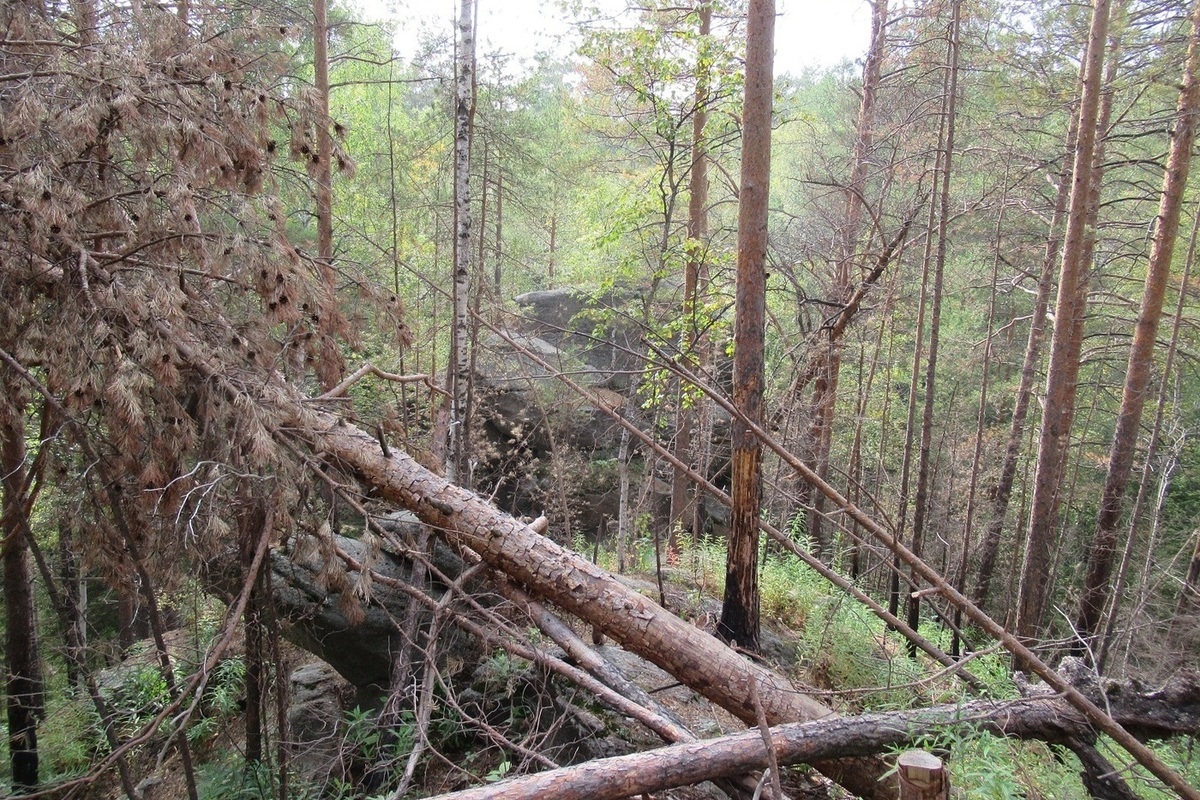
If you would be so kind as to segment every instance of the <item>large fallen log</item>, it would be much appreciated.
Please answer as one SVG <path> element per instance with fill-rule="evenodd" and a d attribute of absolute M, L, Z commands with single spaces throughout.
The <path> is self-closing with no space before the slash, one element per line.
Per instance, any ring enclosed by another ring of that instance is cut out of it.
<path fill-rule="evenodd" d="M 494 567 L 527 587 L 532 593 L 591 623 L 625 648 L 658 665 L 688 687 L 752 725 L 756 723 L 759 710 L 755 698 L 770 724 L 836 717 L 833 711 L 781 676 L 749 660 L 705 632 L 684 621 L 624 585 L 603 570 L 549 540 L 476 495 L 428 471 L 402 452 L 383 453 L 376 438 L 336 417 L 278 397 L 276 409 L 293 430 L 303 431 L 313 449 L 374 488 L 382 498 L 409 509 L 452 545 L 469 548 Z M 880 759 L 849 758 L 813 764 L 823 773 L 859 796 L 870 798 L 894 797 L 894 788 L 881 779 L 886 771 Z"/>
<path fill-rule="evenodd" d="M 1047 741 L 1088 753 L 1096 733 L 1082 713 L 1057 695 L 1044 695 L 1006 701 L 983 700 L 957 705 L 782 725 L 769 731 L 778 763 L 790 765 L 872 755 L 939 731 L 965 725 L 995 735 Z M 759 731 L 752 730 L 699 742 L 687 743 L 525 776 L 496 784 L 439 796 L 436 800 L 534 800 L 551 796 L 559 800 L 602 800 L 623 798 L 741 774 L 768 765 L 768 749 Z M 1149 738 L 1192 734 L 1200 724 L 1200 682 L 1195 674 L 1181 676 L 1163 688 L 1149 693 L 1131 685 L 1077 685 L 1096 702 L 1107 702 L 1115 720 Z M 1098 788 L 1093 782 L 1120 783 L 1110 775 L 1084 774 L 1092 797 L 1125 797 L 1124 790 L 1108 785 Z M 1094 772 L 1094 759 L 1084 755 L 1085 773 Z M 1101 758 L 1105 771 L 1113 771 Z"/>

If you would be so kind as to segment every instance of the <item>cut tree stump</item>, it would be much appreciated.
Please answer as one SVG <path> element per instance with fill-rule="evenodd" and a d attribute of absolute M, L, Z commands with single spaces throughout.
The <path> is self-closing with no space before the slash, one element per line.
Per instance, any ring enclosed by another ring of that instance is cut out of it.
<path fill-rule="evenodd" d="M 909 750 L 899 756 L 897 764 L 900 787 L 899 800 L 948 800 L 949 792 L 948 777 L 941 759 L 934 755 L 922 750 Z"/>

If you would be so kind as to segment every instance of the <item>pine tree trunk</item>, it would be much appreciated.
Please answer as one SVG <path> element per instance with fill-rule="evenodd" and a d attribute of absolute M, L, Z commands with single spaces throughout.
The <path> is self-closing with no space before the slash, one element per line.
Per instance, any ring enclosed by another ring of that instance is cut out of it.
<path fill-rule="evenodd" d="M 63 625 L 65 629 L 66 649 L 66 664 L 69 687 L 84 688 L 86 675 L 84 669 L 87 640 L 87 629 L 85 612 L 87 605 L 86 583 L 80 577 L 75 555 L 75 536 L 71 525 L 64 521 L 59 523 L 59 577 L 63 589 L 62 593 L 65 603 Z"/>
<path fill-rule="evenodd" d="M 501 304 L 503 300 L 502 288 L 503 224 L 503 197 L 504 187 L 503 176 L 504 172 L 502 162 L 497 154 L 495 185 L 495 226 L 493 274 L 493 284 L 496 303 Z"/>
<path fill-rule="evenodd" d="M 831 297 L 836 308 L 844 309 L 853 291 L 852 273 L 856 260 L 874 137 L 874 115 L 885 51 L 888 0 L 876 0 L 872 5 L 871 41 L 863 69 L 862 92 L 852 153 L 851 169 L 845 197 L 844 220 L 838 231 Z M 832 326 L 825 325 L 822 329 L 827 335 L 818 352 L 819 363 L 815 371 L 808 439 L 813 454 L 811 462 L 818 475 L 825 479 L 828 471 L 843 346 L 841 338 Z M 812 509 L 808 516 L 808 531 L 820 556 L 827 559 L 831 556 L 831 536 L 824 531 L 824 498 L 818 492 L 814 497 L 810 487 L 802 482 L 798 492 L 802 498 L 810 498 Z"/>
<path fill-rule="evenodd" d="M 329 415 L 313 416 L 311 411 L 284 403 L 276 407 L 290 425 L 313 431 L 312 440 L 322 453 L 347 465 L 386 500 L 409 509 L 453 545 L 468 547 L 493 566 L 537 595 L 598 628 L 617 643 L 663 668 L 689 687 L 751 724 L 757 724 L 759 706 L 771 723 L 820 718 L 833 713 L 825 705 L 810 698 L 787 680 L 746 659 L 708 634 L 619 583 L 607 573 L 494 508 L 489 502 L 428 472 L 407 455 L 393 451 L 390 458 L 382 456 L 375 438 Z M 817 769 L 863 797 L 890 798 L 888 783 L 877 781 L 885 770 L 876 760 L 819 764 Z"/>
<path fill-rule="evenodd" d="M 333 146 L 330 131 L 331 120 L 330 112 L 328 0 L 314 0 L 313 46 L 314 50 L 314 84 L 318 105 L 318 118 L 316 126 L 316 149 L 314 169 L 317 232 L 318 268 L 323 291 L 320 310 L 321 324 L 328 328 L 338 317 L 336 276 L 333 268 L 332 183 Z M 326 334 L 317 371 L 323 391 L 332 388 L 344 377 L 344 364 L 333 340 Z"/>
<path fill-rule="evenodd" d="M 39 783 L 39 760 L 37 725 L 44 711 L 43 684 L 38 646 L 36 605 L 28 543 L 26 539 L 27 520 L 24 409 L 10 399 L 0 411 L 4 418 L 0 426 L 0 467 L 2 471 L 3 546 L 2 550 L 6 631 L 5 652 L 8 745 L 10 756 L 12 784 L 18 795 L 34 791 Z M 15 398 L 21 395 L 5 380 L 8 397 Z"/>
<path fill-rule="evenodd" d="M 618 511 L 616 548 L 617 552 L 617 574 L 624 574 L 626 570 L 627 547 L 632 533 L 632 512 L 630 500 L 630 487 L 631 437 L 628 431 L 623 429 L 621 434 L 618 455 Z"/>
<path fill-rule="evenodd" d="M 772 757 L 785 766 L 836 753 L 880 752 L 909 746 L 930 734 L 939 734 L 969 724 L 975 732 L 1012 739 L 1042 740 L 1066 745 L 1079 753 L 1095 735 L 1076 711 L 1058 697 L 1050 694 L 1002 702 L 980 700 L 964 704 L 869 714 L 852 719 L 777 726 L 768 731 L 773 754 L 768 752 L 763 731 L 742 731 L 699 742 L 689 742 L 638 753 L 607 758 L 438 796 L 433 800 L 540 800 L 551 796 L 559 800 L 618 800 L 728 776 L 742 775 L 762 767 Z M 1114 716 L 1129 726 L 1146 724 L 1157 738 L 1190 735 L 1200 715 L 1200 687 L 1187 675 L 1150 694 L 1135 685 L 1115 685 L 1109 702 Z M 1084 766 L 1083 780 L 1105 788 L 1091 793 L 1095 798 L 1127 798 L 1132 793 L 1110 765 L 1089 757 Z M 902 774 L 898 797 L 922 800 L 945 797 L 948 769 L 941 773 L 941 781 L 920 780 L 918 786 L 905 786 Z M 916 780 L 924 768 L 934 771 L 935 757 L 914 758 L 908 751 L 897 759 L 900 770 Z M 1079 683 L 1097 702 L 1106 702 L 1095 684 Z M 940 791 L 932 791 L 931 783 L 941 783 Z"/>
<path fill-rule="evenodd" d="M 914 330 L 915 340 L 907 396 L 907 409 L 904 427 L 905 437 L 900 472 L 899 506 L 896 518 L 896 541 L 901 543 L 905 541 L 908 529 L 910 504 L 910 493 L 917 428 L 917 400 L 921 386 L 921 365 L 924 358 L 926 322 L 928 313 L 929 287 L 934 238 L 933 233 L 938 205 L 937 199 L 941 184 L 935 181 L 928 213 L 917 314 Z M 900 592 L 902 573 L 901 561 L 898 554 L 893 554 L 889 588 L 889 613 L 899 616 L 901 600 Z M 943 115 L 938 137 L 939 146 L 936 153 L 934 175 L 940 174 L 943 151 L 941 146 L 944 135 L 945 119 Z"/>
<path fill-rule="evenodd" d="M 1058 504 L 1074 412 L 1086 302 L 1087 279 L 1095 215 L 1093 182 L 1098 180 L 1093 163 L 1096 150 L 1100 106 L 1104 85 L 1104 61 L 1111 0 L 1095 0 L 1083 71 L 1077 144 L 1072 172 L 1072 186 L 1056 304 L 1043 418 L 1039 438 L 1034 490 L 1019 588 L 1016 627 L 1018 635 L 1027 640 L 1034 638 L 1040 626 L 1046 601 L 1048 569 L 1058 514 Z"/>
<path fill-rule="evenodd" d="M 862 379 L 862 367 L 863 351 L 860 350 L 859 380 L 858 385 L 859 395 L 856 405 L 857 419 L 865 419 L 869 400 L 880 366 L 887 318 L 890 308 L 890 289 L 889 299 L 885 300 L 866 379 Z M 861 505 L 862 481 L 864 470 L 861 448 L 865 425 L 856 425 L 851 451 L 851 466 L 850 473 L 854 480 L 852 492 L 848 493 L 848 497 L 856 506 Z M 852 541 L 849 562 L 849 577 L 854 581 L 869 568 L 864 565 L 864 550 L 856 536 Z M 886 445 L 886 434 L 890 405 L 890 391 L 885 393 L 880 419 L 881 432 L 878 453 L 884 452 Z M 881 482 L 877 467 L 874 480 L 877 487 Z M 852 530 L 862 533 L 855 521 Z"/>
<path fill-rule="evenodd" d="M 264 608 L 269 599 L 265 593 L 264 579 L 267 566 L 260 563 L 259 570 L 252 578 L 253 582 L 247 607 L 243 615 L 245 635 L 245 728 L 246 740 L 244 756 L 247 763 L 260 763 L 264 754 L 264 731 L 263 716 L 266 676 L 264 653 Z M 253 506 L 242 511 L 239 534 L 244 579 L 251 577 L 245 573 L 252 567 L 268 516 L 257 501 L 246 497 L 245 502 Z M 278 681 L 283 676 L 275 676 Z"/>
<path fill-rule="evenodd" d="M 755 425 L 763 421 L 765 306 L 765 276 L 773 87 L 774 0 L 750 0 L 747 27 L 746 71 L 738 229 L 738 252 L 733 374 L 735 407 Z M 733 499 L 724 603 L 718 633 L 723 638 L 753 652 L 759 649 L 758 547 L 762 484 L 762 444 L 741 419 L 732 421 L 731 495 Z"/>
<path fill-rule="evenodd" d="M 1194 5 L 1188 53 L 1178 105 L 1143 295 L 1131 346 L 1121 404 L 1109 457 L 1109 464 L 1102 496 L 1100 513 L 1092 543 L 1076 627 L 1077 634 L 1084 639 L 1076 646 L 1081 655 L 1096 630 L 1110 594 L 1110 576 L 1116 549 L 1116 531 L 1121 518 L 1148 389 L 1167 283 L 1170 273 L 1200 109 L 1200 85 L 1197 81 L 1200 64 L 1200 2 Z"/>
<path fill-rule="evenodd" d="M 1152 475 L 1158 462 L 1158 449 L 1174 371 L 1174 362 L 1179 343 L 1187 297 L 1186 290 L 1195 261 L 1197 241 L 1200 236 L 1200 215 L 1194 215 L 1189 240 L 1188 250 L 1180 283 L 1181 290 L 1178 295 L 1170 338 L 1161 373 L 1154 419 L 1137 494 L 1128 524 L 1129 533 L 1113 592 L 1112 604 L 1107 616 L 1104 634 L 1096 661 L 1097 672 L 1104 673 L 1107 657 L 1113 644 L 1115 627 L 1127 583 L 1149 490 Z M 1172 621 L 1167 640 L 1174 640 L 1175 627 L 1181 619 L 1177 615 Z M 1158 508 L 1156 503 L 1156 525 Z"/>
<path fill-rule="evenodd" d="M 986 332 L 982 362 L 983 366 L 977 410 L 975 439 L 969 475 L 969 482 L 961 551 L 954 579 L 955 588 L 961 592 L 966 592 L 966 580 L 975 520 L 978 485 L 983 453 L 983 443 L 987 426 L 987 405 L 990 381 L 993 341 L 995 330 L 996 304 L 996 294 L 1001 256 L 1003 225 L 1008 202 L 1009 174 L 1006 167 L 1004 179 L 1004 190 L 994 229 L 993 262 L 989 292 Z M 956 631 L 950 652 L 955 656 L 959 655 L 959 637 Z M 955 629 L 961 625 L 961 612 L 955 609 Z"/>

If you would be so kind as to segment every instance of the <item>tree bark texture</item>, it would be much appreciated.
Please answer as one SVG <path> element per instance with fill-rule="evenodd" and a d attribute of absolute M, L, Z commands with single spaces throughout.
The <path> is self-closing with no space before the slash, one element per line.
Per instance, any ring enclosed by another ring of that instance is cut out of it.
<path fill-rule="evenodd" d="M 1056 524 L 1061 487 L 1074 412 L 1086 302 L 1087 279 L 1090 263 L 1084 255 L 1090 251 L 1089 239 L 1094 235 L 1093 161 L 1098 135 L 1098 119 L 1104 80 L 1104 64 L 1111 0 L 1095 0 L 1083 71 L 1076 150 L 1072 170 L 1072 185 L 1056 303 L 1044 412 L 1040 433 L 1030 517 L 1018 594 L 1016 626 L 1018 635 L 1028 640 L 1035 636 L 1041 623 L 1046 598 L 1052 541 Z"/>
<path fill-rule="evenodd" d="M 315 196 L 317 231 L 318 267 L 322 288 L 320 315 L 326 326 L 341 315 L 336 306 L 336 277 L 333 269 L 332 178 L 333 144 L 330 134 L 330 109 L 328 0 L 314 0 L 313 46 L 314 50 L 314 85 L 318 106 L 318 118 L 315 128 L 316 148 L 314 170 L 310 173 L 315 181 Z M 323 391 L 328 389 L 340 382 L 344 372 L 344 364 L 338 351 L 328 342 L 322 346 L 318 373 Z"/>
<path fill-rule="evenodd" d="M 739 196 L 737 279 L 734 337 L 733 400 L 745 418 L 757 424 L 763 420 L 766 254 L 773 94 L 774 0 L 751 0 L 748 12 L 746 70 L 740 191 Z M 733 498 L 724 603 L 718 633 L 724 639 L 754 652 L 759 646 L 758 544 L 762 486 L 762 444 L 741 420 L 735 419 L 732 425 L 731 489 Z"/>
<path fill-rule="evenodd" d="M 771 738 L 779 764 L 791 765 L 843 755 L 862 756 L 909 743 L 923 736 L 965 725 L 990 734 L 1090 748 L 1095 736 L 1087 721 L 1061 698 L 1049 694 L 1010 701 L 981 700 L 956 706 L 863 715 L 856 717 L 771 727 Z M 613 800 L 743 773 L 766 766 L 768 753 L 763 738 L 756 729 L 700 742 L 688 743 L 549 771 L 485 787 L 442 795 L 435 800 L 531 800 L 552 797 L 562 800 Z M 1144 736 L 1189 735 L 1200 721 L 1200 690 L 1195 675 L 1186 676 L 1159 690 L 1147 693 L 1132 687 L 1082 685 L 1078 686 L 1098 702 L 1111 702 L 1114 717 Z"/>
<path fill-rule="evenodd" d="M 469 367 L 469 344 L 470 336 L 469 313 L 471 239 L 472 221 L 470 207 L 470 163 L 474 86 L 474 55 L 473 0 L 461 0 L 458 24 L 459 29 L 455 116 L 454 170 L 455 236 L 453 278 L 452 380 L 447 461 L 447 475 L 453 481 L 461 483 L 466 480 L 467 441 L 467 393 L 470 380 Z"/>
<path fill-rule="evenodd" d="M 1077 633 L 1086 641 L 1095 633 L 1110 595 L 1110 578 L 1116 550 L 1116 533 L 1122 514 L 1146 398 L 1149 391 L 1151 370 L 1165 295 L 1180 224 L 1180 218 L 1200 110 L 1200 84 L 1196 81 L 1200 70 L 1200 2 L 1193 7 L 1188 53 L 1176 114 L 1143 295 L 1131 345 L 1122 398 L 1111 448 L 1098 522 L 1094 533 L 1076 627 Z M 1085 649 L 1080 641 L 1080 653 Z"/>
<path fill-rule="evenodd" d="M 333 259 L 331 166 L 332 156 L 332 144 L 329 131 L 329 66 L 328 43 L 329 34 L 327 0 L 314 0 L 314 21 L 313 36 L 314 58 L 314 83 L 319 105 L 319 118 L 316 130 L 317 160 L 315 174 L 316 183 L 317 231 L 318 255 L 327 270 Z"/>

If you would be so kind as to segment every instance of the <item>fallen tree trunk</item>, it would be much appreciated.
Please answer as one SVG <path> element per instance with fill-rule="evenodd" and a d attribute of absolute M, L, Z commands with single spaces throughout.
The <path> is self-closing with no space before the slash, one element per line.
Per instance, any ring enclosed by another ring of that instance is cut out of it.
<path fill-rule="evenodd" d="M 1006 701 L 980 700 L 966 704 L 781 725 L 770 730 L 775 756 L 780 764 L 793 765 L 872 755 L 938 731 L 965 725 L 994 735 L 1047 741 L 1084 751 L 1085 778 L 1093 797 L 1125 796 L 1127 789 L 1093 788 L 1092 781 L 1113 781 L 1114 776 L 1090 774 L 1098 767 L 1089 754 L 1096 733 L 1082 713 L 1056 694 Z M 534 800 L 551 796 L 561 800 L 601 800 L 623 798 L 741 774 L 768 765 L 768 749 L 760 732 L 753 730 L 700 742 L 687 743 L 535 774 L 488 786 L 439 796 L 436 800 Z M 1145 693 L 1135 686 L 1076 685 L 1096 702 L 1108 702 L 1113 717 L 1128 729 L 1150 738 L 1192 734 L 1200 724 L 1200 681 L 1195 673 L 1180 677 L 1160 690 Z"/>
<path fill-rule="evenodd" d="M 335 461 L 374 488 L 385 499 L 409 509 L 452 545 L 469 548 L 497 569 L 526 586 L 534 594 L 589 622 L 627 649 L 658 665 L 690 688 L 752 725 L 756 722 L 758 711 L 754 696 L 770 724 L 834 717 L 834 712 L 779 675 L 744 658 L 712 636 L 682 620 L 614 579 L 606 572 L 542 536 L 475 495 L 426 470 L 404 453 L 383 454 L 376 438 L 330 414 L 301 408 L 298 404 L 279 399 L 276 407 L 294 428 L 308 432 L 309 443 L 324 457 Z M 885 770 L 880 760 L 850 758 L 814 764 L 820 771 L 859 796 L 874 798 L 894 797 L 894 787 L 881 780 Z"/>

